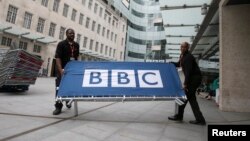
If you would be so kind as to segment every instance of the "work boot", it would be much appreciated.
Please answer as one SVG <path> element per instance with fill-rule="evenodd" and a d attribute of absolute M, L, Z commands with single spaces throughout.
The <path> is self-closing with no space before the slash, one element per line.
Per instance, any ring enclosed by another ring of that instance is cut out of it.
<path fill-rule="evenodd" d="M 183 117 L 178 115 L 176 115 L 168 117 L 169 120 L 178 121 L 182 121 L 183 119 Z"/>
<path fill-rule="evenodd" d="M 63 106 L 63 104 L 59 102 L 56 102 L 55 107 L 56 108 L 53 112 L 53 115 L 59 115 L 61 112 L 61 110 Z"/>

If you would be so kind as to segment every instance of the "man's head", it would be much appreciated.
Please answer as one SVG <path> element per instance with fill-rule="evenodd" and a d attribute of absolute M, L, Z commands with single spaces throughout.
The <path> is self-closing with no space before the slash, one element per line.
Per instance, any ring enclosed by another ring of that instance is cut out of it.
<path fill-rule="evenodd" d="M 180 47 L 181 51 L 181 54 L 183 54 L 189 50 L 189 44 L 190 43 L 185 42 L 181 43 L 181 49 Z"/>
<path fill-rule="evenodd" d="M 70 28 L 66 30 L 66 32 L 67 40 L 72 41 L 74 40 L 75 34 L 74 30 Z"/>

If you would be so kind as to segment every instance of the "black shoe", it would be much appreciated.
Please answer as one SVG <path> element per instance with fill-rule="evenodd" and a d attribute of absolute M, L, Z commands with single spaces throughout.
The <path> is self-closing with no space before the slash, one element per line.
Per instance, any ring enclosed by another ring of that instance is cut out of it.
<path fill-rule="evenodd" d="M 168 117 L 169 120 L 180 121 L 184 120 L 183 119 L 183 118 L 177 115 L 172 116 Z"/>
<path fill-rule="evenodd" d="M 70 102 L 66 101 L 66 106 L 69 110 L 72 106 L 72 105 L 68 103 Z"/>
<path fill-rule="evenodd" d="M 57 108 L 53 111 L 53 115 L 59 115 L 61 112 L 61 108 Z"/>
<path fill-rule="evenodd" d="M 202 125 L 206 125 L 206 122 L 205 121 L 201 121 L 193 120 L 188 122 L 191 124 Z"/>
<path fill-rule="evenodd" d="M 61 102 L 57 101 L 56 101 L 55 105 L 53 106 L 55 106 L 55 110 L 53 111 L 53 115 L 57 115 L 60 114 L 62 109 L 63 105 Z"/>

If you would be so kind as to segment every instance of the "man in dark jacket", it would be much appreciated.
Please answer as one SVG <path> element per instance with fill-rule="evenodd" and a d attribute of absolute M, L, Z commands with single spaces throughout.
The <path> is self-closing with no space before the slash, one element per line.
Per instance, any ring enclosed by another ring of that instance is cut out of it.
<path fill-rule="evenodd" d="M 189 101 L 196 120 L 192 121 L 189 122 L 192 124 L 206 125 L 206 122 L 201 112 L 198 104 L 196 99 L 196 95 L 195 94 L 198 87 L 201 83 L 202 75 L 201 77 L 201 72 L 195 59 L 192 54 L 188 51 L 189 49 L 189 45 L 187 42 L 183 42 L 181 45 L 181 51 L 180 60 L 176 63 L 174 63 L 176 67 L 181 67 L 184 74 L 185 79 L 184 80 L 183 88 L 187 97 L 187 101 L 185 101 L 183 105 L 179 106 L 177 114 L 168 118 L 169 120 L 182 121 L 183 119 L 184 110 L 187 103 Z"/>
<path fill-rule="evenodd" d="M 66 34 L 67 38 L 64 40 L 58 43 L 55 55 L 56 61 L 57 72 L 56 85 L 56 97 L 58 92 L 58 91 L 62 75 L 63 75 L 64 68 L 69 61 L 74 60 L 78 60 L 79 54 L 79 45 L 78 43 L 74 41 L 75 33 L 73 29 L 70 28 L 66 30 Z M 62 110 L 63 105 L 60 101 L 56 101 L 55 106 L 56 109 L 53 111 L 53 115 L 57 115 L 61 113 L 61 108 Z M 69 109 L 71 106 L 66 104 L 66 105 Z"/>

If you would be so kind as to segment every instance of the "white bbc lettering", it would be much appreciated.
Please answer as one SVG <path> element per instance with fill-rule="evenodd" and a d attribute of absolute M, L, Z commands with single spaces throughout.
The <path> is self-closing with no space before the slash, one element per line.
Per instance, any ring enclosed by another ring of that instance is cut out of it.
<path fill-rule="evenodd" d="M 135 74 L 134 70 L 112 70 L 112 87 L 136 87 Z"/>
<path fill-rule="evenodd" d="M 163 85 L 161 77 L 159 70 L 138 70 L 138 74 L 139 84 L 141 88 L 163 88 Z"/>
<path fill-rule="evenodd" d="M 111 87 L 130 87 L 134 88 L 134 87 L 138 86 L 142 88 L 163 88 L 163 85 L 161 77 L 159 70 L 138 70 L 137 72 L 134 70 L 111 70 L 111 76 L 109 76 L 109 70 L 95 69 L 87 69 L 84 71 L 84 75 L 82 87 L 108 87 L 109 80 L 110 78 Z M 138 80 L 139 84 L 137 86 L 136 84 L 136 80 Z"/>
<path fill-rule="evenodd" d="M 108 87 L 108 70 L 94 69 L 86 69 L 84 72 L 83 84 L 82 87 Z"/>

